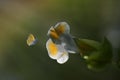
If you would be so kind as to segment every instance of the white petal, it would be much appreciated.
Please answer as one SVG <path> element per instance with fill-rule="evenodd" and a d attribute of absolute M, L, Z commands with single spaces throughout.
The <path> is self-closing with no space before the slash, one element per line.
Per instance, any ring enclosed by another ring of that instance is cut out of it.
<path fill-rule="evenodd" d="M 60 57 L 61 53 L 57 50 L 59 50 L 58 45 L 54 44 L 52 40 L 50 39 L 46 42 L 46 46 L 48 53 L 49 57 L 53 59 L 58 59 L 56 58 Z"/>
<path fill-rule="evenodd" d="M 47 35 L 49 36 L 51 32 L 51 30 L 55 30 L 54 29 L 52 25 L 51 27 L 48 31 Z"/>
<path fill-rule="evenodd" d="M 46 49 L 47 47 L 49 57 L 53 59 L 56 59 L 59 64 L 62 64 L 66 62 L 69 58 L 68 53 L 64 48 L 62 45 L 57 45 L 53 43 L 51 39 L 49 39 L 46 44 Z M 54 49 L 50 48 L 53 47 Z M 51 46 L 52 45 L 54 46 Z M 54 48 L 54 47 L 55 47 L 56 48 Z M 54 52 L 54 50 L 55 50 L 55 51 Z"/>
<path fill-rule="evenodd" d="M 63 63 L 67 62 L 67 61 L 69 58 L 69 56 L 67 52 L 65 53 L 63 53 L 60 58 L 57 59 L 57 61 L 59 64 L 63 64 Z"/>
<path fill-rule="evenodd" d="M 65 49 L 70 53 L 79 53 L 79 50 L 75 42 L 72 38 L 71 35 L 67 34 L 62 35 L 60 38 L 62 47 L 63 45 Z"/>
<path fill-rule="evenodd" d="M 73 54 L 77 52 L 70 50 L 72 51 L 68 50 L 69 53 L 73 53 Z"/>
<path fill-rule="evenodd" d="M 60 30 L 64 32 L 62 33 L 70 33 L 70 29 L 69 25 L 65 22 L 60 22 L 56 24 L 55 27 L 54 27 L 57 32 L 61 31 Z"/>

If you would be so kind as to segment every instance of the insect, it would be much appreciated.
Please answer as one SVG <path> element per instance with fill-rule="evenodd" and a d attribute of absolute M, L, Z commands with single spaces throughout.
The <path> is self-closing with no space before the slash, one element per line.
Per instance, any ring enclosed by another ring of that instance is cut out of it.
<path fill-rule="evenodd" d="M 49 37 L 48 41 L 46 42 L 46 46 L 48 53 L 49 57 L 53 59 L 57 60 L 58 63 L 62 64 L 66 62 L 67 62 L 68 58 L 69 60 L 69 54 L 67 53 L 79 53 L 78 47 L 76 45 L 70 33 L 70 29 L 69 25 L 65 22 L 61 22 L 57 23 L 53 28 L 53 26 L 49 29 L 47 34 Z"/>
<path fill-rule="evenodd" d="M 30 46 L 35 45 L 37 43 L 37 39 L 35 38 L 33 34 L 29 34 L 29 35 L 26 41 L 27 41 L 27 45 Z"/>

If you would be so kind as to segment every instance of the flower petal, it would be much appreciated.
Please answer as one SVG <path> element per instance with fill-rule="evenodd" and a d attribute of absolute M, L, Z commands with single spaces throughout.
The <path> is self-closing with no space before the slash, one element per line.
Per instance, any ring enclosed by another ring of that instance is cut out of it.
<path fill-rule="evenodd" d="M 46 44 L 46 49 L 47 47 L 49 57 L 53 59 L 56 59 L 58 63 L 62 64 L 66 62 L 68 59 L 69 58 L 68 53 L 64 48 L 62 45 L 60 45 L 53 43 L 54 42 L 50 39 L 49 39 Z"/>
<path fill-rule="evenodd" d="M 65 49 L 70 53 L 79 53 L 79 50 L 75 42 L 71 36 L 70 34 L 65 34 L 60 36 L 61 45 L 64 46 Z"/>
<path fill-rule="evenodd" d="M 57 61 L 59 64 L 63 64 L 63 63 L 67 62 L 67 61 L 69 58 L 69 56 L 67 52 L 63 52 L 65 53 L 62 53 L 61 57 L 57 59 Z"/>
<path fill-rule="evenodd" d="M 55 39 L 59 39 L 59 36 L 55 30 L 53 26 L 48 30 L 48 31 L 47 35 L 52 38 Z"/>
<path fill-rule="evenodd" d="M 60 22 L 56 24 L 54 28 L 55 28 L 55 32 L 56 31 L 58 35 L 65 33 L 70 33 L 70 29 L 69 25 L 65 22 Z"/>
<path fill-rule="evenodd" d="M 50 39 L 49 39 L 46 44 L 46 46 L 48 53 L 49 57 L 53 59 L 57 59 L 60 55 L 59 51 L 58 50 L 58 45 L 54 44 L 52 40 Z"/>

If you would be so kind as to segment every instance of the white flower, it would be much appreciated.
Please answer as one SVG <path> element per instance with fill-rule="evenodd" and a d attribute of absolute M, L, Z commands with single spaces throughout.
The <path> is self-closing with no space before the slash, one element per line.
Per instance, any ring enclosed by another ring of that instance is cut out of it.
<path fill-rule="evenodd" d="M 53 27 L 50 28 L 47 35 L 51 38 L 46 42 L 46 47 L 48 51 L 48 56 L 49 54 L 50 58 L 57 60 L 58 63 L 62 64 L 66 62 L 69 58 L 68 52 L 69 53 L 79 53 L 79 51 L 75 43 L 70 34 L 70 29 L 69 25 L 65 22 L 60 22 L 58 23 Z"/>

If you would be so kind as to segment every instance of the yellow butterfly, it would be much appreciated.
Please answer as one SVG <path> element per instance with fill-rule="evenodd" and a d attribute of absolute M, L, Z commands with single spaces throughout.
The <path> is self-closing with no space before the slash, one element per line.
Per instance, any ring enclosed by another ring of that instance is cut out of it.
<path fill-rule="evenodd" d="M 54 27 L 52 26 L 49 30 L 47 34 L 48 35 L 50 39 L 46 42 L 46 46 L 48 53 L 49 57 L 53 59 L 57 60 L 58 63 L 62 64 L 66 62 L 69 58 L 68 52 L 69 53 L 79 53 L 78 47 L 76 45 L 71 35 L 70 34 L 70 29 L 69 25 L 65 22 L 61 22 L 57 23 Z"/>
<path fill-rule="evenodd" d="M 30 46 L 35 45 L 37 43 L 37 39 L 35 38 L 33 34 L 29 34 L 28 38 L 27 39 L 27 45 Z"/>

